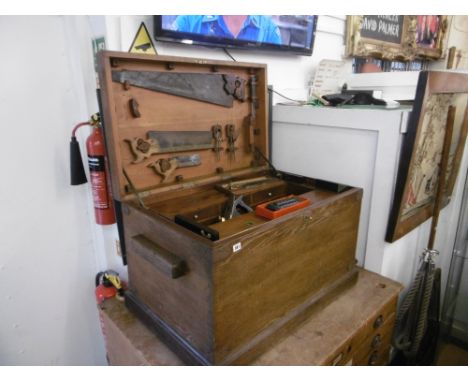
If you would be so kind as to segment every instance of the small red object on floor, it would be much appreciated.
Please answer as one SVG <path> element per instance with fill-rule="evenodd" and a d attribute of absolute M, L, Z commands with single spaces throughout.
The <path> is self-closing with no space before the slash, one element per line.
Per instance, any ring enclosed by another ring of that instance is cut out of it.
<path fill-rule="evenodd" d="M 106 299 L 112 298 L 116 296 L 117 294 L 117 289 L 113 286 L 106 286 L 102 284 L 97 287 L 96 287 L 95 291 L 97 303 L 100 304 Z"/>

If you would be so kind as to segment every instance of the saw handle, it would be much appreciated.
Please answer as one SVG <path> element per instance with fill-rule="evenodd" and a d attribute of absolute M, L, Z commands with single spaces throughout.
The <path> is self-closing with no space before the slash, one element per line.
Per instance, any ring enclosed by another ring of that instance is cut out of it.
<path fill-rule="evenodd" d="M 168 159 L 158 159 L 158 160 L 150 164 L 147 166 L 153 168 L 155 172 L 163 178 L 161 182 L 163 183 L 167 181 L 178 167 L 178 162 L 177 158 L 172 158 Z"/>
<path fill-rule="evenodd" d="M 158 143 L 152 139 L 132 138 L 134 139 L 125 139 L 125 141 L 129 143 L 132 153 L 135 159 L 133 161 L 134 164 L 140 163 L 151 156 L 151 155 L 159 153 L 160 151 Z"/>

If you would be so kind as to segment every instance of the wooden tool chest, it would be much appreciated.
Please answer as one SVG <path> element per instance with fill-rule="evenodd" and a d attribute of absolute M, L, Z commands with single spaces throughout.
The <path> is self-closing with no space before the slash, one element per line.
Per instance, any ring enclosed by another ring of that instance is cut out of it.
<path fill-rule="evenodd" d="M 350 187 L 334 190 L 317 180 L 278 171 L 268 163 L 267 94 L 266 65 L 257 64 L 103 52 L 100 57 L 100 76 L 103 116 L 114 198 L 123 203 L 123 221 L 128 263 L 129 285 L 126 301 L 128 307 L 153 329 L 185 362 L 193 364 L 224 364 L 247 363 L 307 318 L 310 309 L 328 294 L 346 286 L 356 275 L 354 259 L 362 190 Z M 271 219 L 257 215 L 254 209 L 265 203 L 271 208 L 287 209 L 284 215 Z M 296 210 L 288 209 L 295 198 L 306 203 Z"/>

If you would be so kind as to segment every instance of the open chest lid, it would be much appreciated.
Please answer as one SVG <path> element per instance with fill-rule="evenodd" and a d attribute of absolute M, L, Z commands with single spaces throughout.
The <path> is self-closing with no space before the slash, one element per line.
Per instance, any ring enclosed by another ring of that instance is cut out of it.
<path fill-rule="evenodd" d="M 268 158 L 267 88 L 266 65 L 261 64 L 162 56 L 102 51 L 99 60 L 99 77 L 101 89 L 102 114 L 114 197 L 119 201 L 133 200 L 136 194 L 143 196 L 168 191 L 174 191 L 218 180 L 231 178 L 261 171 L 267 164 L 261 157 Z"/>

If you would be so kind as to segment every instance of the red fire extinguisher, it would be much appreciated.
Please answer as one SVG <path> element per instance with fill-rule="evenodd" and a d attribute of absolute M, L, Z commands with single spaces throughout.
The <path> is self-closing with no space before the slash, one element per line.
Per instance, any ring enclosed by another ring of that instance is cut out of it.
<path fill-rule="evenodd" d="M 87 182 L 86 176 L 81 158 L 80 148 L 75 135 L 78 128 L 89 125 L 93 127 L 93 131 L 87 139 L 86 144 L 91 182 L 96 223 L 102 225 L 114 224 L 116 221 L 112 196 L 108 173 L 107 159 L 106 159 L 104 138 L 101 131 L 99 114 L 94 114 L 89 121 L 80 123 L 73 128 L 70 147 L 71 185 L 79 185 Z"/>

